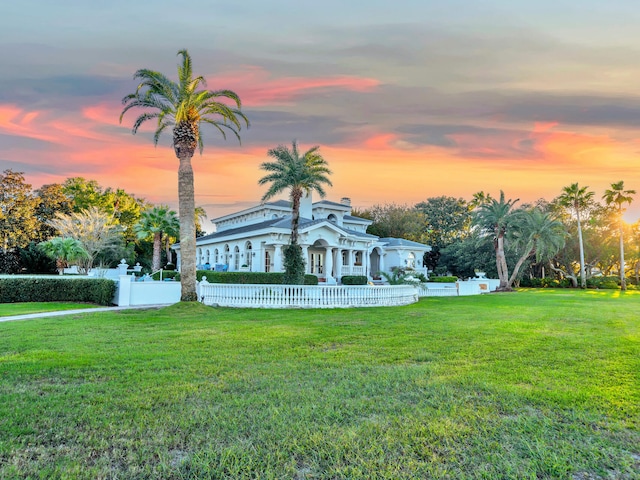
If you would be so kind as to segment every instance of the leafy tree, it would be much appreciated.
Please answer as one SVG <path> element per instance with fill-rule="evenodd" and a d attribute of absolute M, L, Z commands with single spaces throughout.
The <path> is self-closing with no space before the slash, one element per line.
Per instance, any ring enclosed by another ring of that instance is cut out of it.
<path fill-rule="evenodd" d="M 271 184 L 262 198 L 263 202 L 287 190 L 292 203 L 292 217 L 290 247 L 284 250 L 285 276 L 286 283 L 304 284 L 304 259 L 302 259 L 302 251 L 298 244 L 298 233 L 301 199 L 304 194 L 308 195 L 315 191 L 323 198 L 326 194 L 323 185 L 333 185 L 328 177 L 331 173 L 326 161 L 318 151 L 320 146 L 315 146 L 301 155 L 296 141 L 294 139 L 291 149 L 283 145 L 270 149 L 267 154 L 275 161 L 262 163 L 260 167 L 268 173 L 258 181 L 259 185 Z"/>
<path fill-rule="evenodd" d="M 39 202 L 38 198 L 31 193 L 31 185 L 26 182 L 22 172 L 15 172 L 9 169 L 0 174 L 0 235 L 1 247 L 4 254 L 13 249 L 26 246 L 36 236 L 38 227 L 36 212 Z"/>
<path fill-rule="evenodd" d="M 441 196 L 439 197 L 432 197 L 415 205 L 416 209 L 424 214 L 426 225 L 426 231 L 423 235 L 423 239 L 430 245 L 444 246 L 468 235 L 471 227 L 471 214 L 470 207 L 464 199 L 447 196 Z"/>
<path fill-rule="evenodd" d="M 56 268 L 57 268 L 55 260 L 45 254 L 35 242 L 30 242 L 27 247 L 19 250 L 22 271 L 25 273 L 50 274 L 56 272 Z"/>
<path fill-rule="evenodd" d="M 373 223 L 367 228 L 367 233 L 383 238 L 391 237 L 398 238 L 403 238 L 414 241 L 419 241 L 425 229 L 425 215 L 412 206 L 392 204 L 375 205 L 369 209 L 358 213 L 359 216 L 373 220 Z"/>
<path fill-rule="evenodd" d="M 62 185 L 62 191 L 72 202 L 72 208 L 74 212 L 78 213 L 91 207 L 104 207 L 106 202 L 104 191 L 96 180 L 88 180 L 82 177 L 72 177 L 66 179 Z"/>
<path fill-rule="evenodd" d="M 139 239 L 153 238 L 153 251 L 152 270 L 156 271 L 160 269 L 162 244 L 165 237 L 175 232 L 178 221 L 175 212 L 170 210 L 168 206 L 164 205 L 159 205 L 142 212 L 139 222 L 133 227 Z"/>
<path fill-rule="evenodd" d="M 124 97 L 122 101 L 124 108 L 120 116 L 120 123 L 127 111 L 133 108 L 141 108 L 145 110 L 135 121 L 132 130 L 133 134 L 137 133 L 139 127 L 148 120 L 156 120 L 157 124 L 153 142 L 157 145 L 162 132 L 172 127 L 174 151 L 180 163 L 178 173 L 179 212 L 182 261 L 181 269 L 182 301 L 197 301 L 196 284 L 196 246 L 194 184 L 191 160 L 197 147 L 203 151 L 203 141 L 200 132 L 200 124 L 208 124 L 216 128 L 226 140 L 226 131 L 231 131 L 240 141 L 241 120 L 249 127 L 249 121 L 241 111 L 241 101 L 238 95 L 230 90 L 202 90 L 200 86 L 207 86 L 203 76 L 193 77 L 191 57 L 185 49 L 177 53 L 183 58 L 178 68 L 178 82 L 174 82 L 160 72 L 142 68 L 134 73 L 134 79 L 141 80 L 135 92 Z M 237 108 L 231 107 L 219 101 L 220 97 L 231 100 Z"/>
<path fill-rule="evenodd" d="M 579 187 L 578 183 L 574 183 L 563 188 L 563 192 L 558 198 L 558 203 L 563 206 L 571 209 L 575 212 L 577 223 L 577 229 L 579 246 L 580 270 L 581 288 L 586 288 L 586 276 L 585 261 L 584 246 L 582 230 L 581 214 L 592 202 L 594 192 L 588 190 L 588 186 L 583 187 Z"/>
<path fill-rule="evenodd" d="M 144 199 L 135 197 L 134 195 L 128 193 L 122 189 L 113 189 L 109 187 L 104 192 L 102 200 L 102 210 L 111 215 L 115 224 L 121 225 L 124 236 L 125 242 L 132 242 L 136 240 L 137 236 L 134 227 L 139 221 L 141 214 L 144 209 L 150 206 Z"/>
<path fill-rule="evenodd" d="M 447 196 L 441 196 L 429 198 L 415 205 L 415 209 L 423 214 L 425 219 L 425 225 L 419 240 L 433 247 L 430 252 L 425 253 L 424 263 L 430 269 L 434 271 L 438 264 L 441 249 L 459 239 L 463 238 L 469 234 L 471 225 L 471 209 L 469 205 L 464 199 Z"/>
<path fill-rule="evenodd" d="M 563 245 L 566 234 L 563 223 L 537 208 L 531 209 L 521 209 L 514 212 L 510 222 L 513 228 L 512 239 L 513 247 L 522 252 L 515 265 L 509 279 L 507 288 L 511 289 L 523 264 L 529 257 L 534 256 L 538 263 L 543 259 L 551 258 L 558 252 Z"/>
<path fill-rule="evenodd" d="M 64 269 L 74 262 L 79 261 L 88 261 L 89 255 L 79 240 L 69 237 L 64 238 L 60 237 L 56 237 L 40 243 L 39 247 L 47 256 L 56 261 L 56 266 L 60 275 L 63 274 Z"/>
<path fill-rule="evenodd" d="M 472 231 L 469 236 L 454 242 L 442 249 L 438 268 L 442 270 L 442 273 L 448 272 L 460 278 L 474 277 L 476 270 L 484 271 L 489 278 L 497 278 L 497 272 L 494 245 L 492 239 L 488 236 L 484 235 L 477 231 Z M 505 252 L 508 261 L 512 260 L 510 255 L 510 251 Z"/>
<path fill-rule="evenodd" d="M 497 271 L 500 282 L 498 290 L 503 291 L 510 290 L 508 270 L 505 254 L 504 243 L 507 229 L 512 219 L 512 211 L 514 204 L 519 200 L 505 200 L 504 192 L 500 191 L 500 200 L 492 199 L 480 205 L 474 212 L 474 223 L 482 229 L 485 234 L 493 237 Z"/>
<path fill-rule="evenodd" d="M 46 240 L 56 235 L 55 230 L 46 223 L 53 218 L 56 213 L 68 214 L 73 211 L 73 200 L 65 193 L 63 184 L 46 184 L 34 192 L 39 201 L 35 213 L 38 223 L 39 231 L 37 237 L 40 241 Z"/>
<path fill-rule="evenodd" d="M 78 240 L 87 252 L 87 257 L 79 259 L 79 265 L 84 272 L 88 272 L 92 267 L 94 261 L 99 253 L 103 253 L 107 251 L 118 252 L 122 251 L 122 228 L 115 224 L 111 216 L 94 206 L 78 213 L 74 212 L 69 214 L 58 214 L 48 222 L 62 237 L 68 237 Z"/>
<path fill-rule="evenodd" d="M 637 194 L 635 190 L 624 190 L 624 181 L 619 181 L 619 182 L 611 184 L 611 188 L 606 190 L 603 196 L 603 198 L 608 206 L 615 206 L 617 213 L 617 221 L 619 228 L 620 267 L 620 273 L 621 289 L 622 291 L 626 290 L 625 261 L 624 256 L 624 221 L 622 215 L 625 210 L 623 207 L 624 204 L 630 204 L 633 200 L 632 194 L 633 195 Z"/>

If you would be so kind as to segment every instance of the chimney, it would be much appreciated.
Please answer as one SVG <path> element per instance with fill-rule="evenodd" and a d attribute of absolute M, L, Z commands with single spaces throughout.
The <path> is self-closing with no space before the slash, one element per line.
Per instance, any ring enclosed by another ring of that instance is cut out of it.
<path fill-rule="evenodd" d="M 342 197 L 340 201 L 340 203 L 347 206 L 351 206 L 351 199 L 348 197 Z"/>
<path fill-rule="evenodd" d="M 312 219 L 313 217 L 312 196 L 310 191 L 309 194 L 305 194 L 301 199 L 300 204 L 300 212 L 299 210 L 300 217 L 308 219 Z"/>

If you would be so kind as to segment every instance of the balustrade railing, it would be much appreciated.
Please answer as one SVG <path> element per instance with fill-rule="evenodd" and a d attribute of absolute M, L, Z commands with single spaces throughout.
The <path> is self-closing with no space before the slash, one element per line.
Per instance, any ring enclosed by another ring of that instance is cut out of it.
<path fill-rule="evenodd" d="M 341 272 L 341 276 L 356 275 L 364 275 L 365 273 L 364 266 L 357 266 L 353 265 L 355 266 L 342 266 Z"/>
<path fill-rule="evenodd" d="M 260 285 L 214 284 L 203 280 L 199 285 L 199 297 L 204 304 L 229 307 L 270 308 L 335 308 L 358 307 L 392 306 L 407 305 L 418 301 L 418 292 L 415 286 L 408 285 L 318 286 L 290 285 Z"/>

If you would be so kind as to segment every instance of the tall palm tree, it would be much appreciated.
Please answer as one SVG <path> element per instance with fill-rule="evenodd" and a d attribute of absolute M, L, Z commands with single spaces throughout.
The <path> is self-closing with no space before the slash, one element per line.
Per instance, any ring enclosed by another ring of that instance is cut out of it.
<path fill-rule="evenodd" d="M 620 181 L 611 185 L 611 189 L 607 189 L 602 197 L 608 206 L 617 205 L 617 210 L 619 233 L 620 263 L 620 269 L 621 289 L 622 291 L 626 290 L 625 264 L 624 255 L 624 251 L 623 228 L 624 224 L 622 216 L 624 211 L 623 204 L 630 204 L 633 200 L 632 194 L 633 195 L 637 194 L 635 190 L 624 190 L 624 181 Z"/>
<path fill-rule="evenodd" d="M 508 269 L 504 249 L 504 245 L 505 235 L 511 219 L 512 207 L 520 200 L 505 200 L 504 192 L 501 191 L 499 200 L 489 197 L 485 202 L 478 205 L 474 213 L 474 223 L 480 227 L 488 234 L 493 235 L 494 246 L 496 257 L 496 264 L 498 275 L 500 282 L 498 290 L 505 291 L 509 290 L 509 284 Z"/>
<path fill-rule="evenodd" d="M 567 233 L 562 222 L 554 218 L 548 213 L 544 212 L 538 208 L 517 210 L 513 213 L 512 222 L 514 232 L 511 236 L 515 247 L 522 251 L 521 255 L 515 265 L 507 287 L 511 288 L 525 260 L 535 254 L 536 262 L 553 257 L 564 245 Z"/>
<path fill-rule="evenodd" d="M 591 204 L 594 193 L 593 191 L 588 191 L 588 186 L 583 187 L 579 187 L 578 183 L 574 183 L 569 186 L 563 187 L 563 193 L 557 198 L 560 205 L 574 210 L 576 215 L 577 223 L 579 246 L 580 264 L 581 289 L 586 289 L 586 276 L 583 239 L 581 223 L 581 212 Z"/>
<path fill-rule="evenodd" d="M 170 210 L 168 206 L 164 205 L 159 205 L 145 211 L 141 214 L 139 222 L 133 227 L 138 239 L 153 238 L 153 246 L 152 269 L 154 271 L 159 270 L 161 266 L 161 256 L 162 242 L 164 237 L 173 233 L 177 222 L 176 213 Z"/>
<path fill-rule="evenodd" d="M 317 192 L 323 199 L 326 195 L 323 184 L 333 186 L 327 175 L 331 174 L 326 161 L 318 152 L 319 146 L 313 147 L 300 156 L 297 143 L 294 139 L 291 150 L 287 146 L 281 145 L 268 151 L 268 155 L 276 161 L 262 163 L 259 167 L 269 173 L 258 181 L 259 185 L 272 184 L 262 198 L 263 202 L 286 190 L 290 190 L 290 197 L 292 204 L 292 230 L 290 244 L 298 244 L 298 232 L 300 203 L 303 195 Z"/>
<path fill-rule="evenodd" d="M 331 173 L 324 158 L 318 152 L 320 146 L 314 146 L 303 154 L 299 153 L 297 142 L 293 140 L 291 150 L 287 146 L 281 145 L 268 151 L 268 155 L 276 161 L 262 163 L 260 168 L 269 173 L 259 180 L 259 185 L 271 184 L 262 198 L 263 202 L 286 190 L 289 190 L 292 207 L 292 218 L 290 244 L 284 252 L 285 256 L 285 283 L 297 284 L 303 283 L 305 267 L 301 249 L 298 243 L 298 234 L 301 198 L 305 194 L 309 194 L 315 191 L 323 198 L 326 194 L 322 184 L 333 185 L 328 177 Z"/>
<path fill-rule="evenodd" d="M 180 233 L 182 258 L 181 273 L 181 301 L 192 301 L 197 299 L 196 288 L 196 253 L 194 184 L 191 160 L 197 147 L 203 151 L 203 141 L 200 132 L 200 124 L 209 124 L 216 128 L 226 140 L 227 131 L 231 132 L 240 140 L 239 132 L 244 122 L 249 127 L 249 121 L 241 111 L 241 101 L 238 95 L 230 90 L 211 90 L 201 89 L 207 84 L 203 76 L 193 77 L 191 57 L 186 50 L 180 50 L 177 54 L 183 58 L 178 68 L 178 82 L 174 82 L 160 72 L 147 69 L 139 69 L 133 76 L 140 82 L 135 92 L 124 97 L 122 101 L 124 108 L 120 116 L 120 123 L 128 109 L 139 107 L 145 110 L 134 122 L 132 131 L 134 135 L 143 123 L 149 120 L 158 120 L 153 140 L 156 146 L 162 133 L 168 128 L 172 128 L 173 144 L 176 156 L 179 160 L 178 179 Z M 231 100 L 235 107 L 219 102 L 220 98 Z"/>

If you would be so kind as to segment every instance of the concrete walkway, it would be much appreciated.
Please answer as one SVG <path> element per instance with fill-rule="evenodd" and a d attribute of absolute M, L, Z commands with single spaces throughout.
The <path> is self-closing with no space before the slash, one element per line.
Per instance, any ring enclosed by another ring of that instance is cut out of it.
<path fill-rule="evenodd" d="M 35 313 L 29 314 L 9 316 L 0 316 L 0 322 L 19 320 L 24 320 L 48 317 L 54 317 L 68 315 L 88 313 L 105 312 L 107 311 L 112 312 L 124 310 L 139 309 L 156 309 L 172 305 L 170 304 L 165 304 L 159 305 L 124 306 L 104 307 L 81 309 L 67 310 Z"/>

